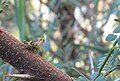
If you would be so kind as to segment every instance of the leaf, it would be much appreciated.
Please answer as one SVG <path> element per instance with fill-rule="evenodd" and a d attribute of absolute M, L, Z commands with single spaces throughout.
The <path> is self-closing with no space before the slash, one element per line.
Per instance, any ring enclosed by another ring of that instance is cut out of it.
<path fill-rule="evenodd" d="M 117 36 L 113 34 L 109 34 L 106 38 L 106 40 L 112 42 L 110 41 L 114 41 L 117 37 Z"/>
<path fill-rule="evenodd" d="M 105 77 L 101 76 L 99 76 L 96 81 L 106 81 Z"/>
<path fill-rule="evenodd" d="M 77 68 L 71 67 L 71 69 L 78 73 L 80 77 L 81 76 L 82 77 L 88 81 L 90 80 L 76 69 Z"/>
<path fill-rule="evenodd" d="M 28 38 L 26 29 L 26 25 L 25 14 L 25 2 L 27 1 L 23 0 L 14 0 L 15 2 L 14 8 L 15 10 L 15 14 L 16 20 L 19 30 L 20 37 L 21 41 L 26 40 Z"/>
<path fill-rule="evenodd" d="M 119 35 L 118 41 L 118 45 L 120 45 L 120 37 Z"/>
<path fill-rule="evenodd" d="M 103 76 L 99 76 L 96 80 L 94 79 L 98 76 L 98 72 L 95 72 L 92 76 L 92 80 L 99 81 L 106 81 L 106 80 Z"/>
<path fill-rule="evenodd" d="M 86 79 L 80 76 L 78 79 L 81 81 L 86 81 Z"/>
<path fill-rule="evenodd" d="M 100 69 L 103 63 L 107 56 L 106 54 L 105 56 L 104 56 L 99 59 L 98 68 Z M 102 70 L 103 71 L 107 70 L 109 66 L 108 67 L 109 63 L 108 61 L 107 61 Z"/>
<path fill-rule="evenodd" d="M 119 63 L 119 62 L 117 58 L 113 60 L 112 59 L 109 69 L 111 70 L 116 67 Z"/>
<path fill-rule="evenodd" d="M 119 51 L 119 48 L 116 48 L 113 53 L 112 58 L 110 60 L 110 68 L 109 66 L 110 70 L 114 68 L 115 66 L 116 68 L 116 64 L 117 66 L 119 62 L 117 58 L 117 55 Z"/>
<path fill-rule="evenodd" d="M 93 80 L 97 77 L 98 73 L 99 72 L 95 72 L 92 76 L 92 80 Z"/>
<path fill-rule="evenodd" d="M 115 60 L 119 51 L 119 48 L 116 48 L 113 53 L 112 60 Z"/>
<path fill-rule="evenodd" d="M 86 79 L 80 76 L 74 81 L 86 81 Z"/>
<path fill-rule="evenodd" d="M 120 33 L 120 26 L 119 26 L 115 28 L 113 32 L 114 33 Z"/>
<path fill-rule="evenodd" d="M 120 78 L 117 79 L 113 81 L 120 81 Z"/>

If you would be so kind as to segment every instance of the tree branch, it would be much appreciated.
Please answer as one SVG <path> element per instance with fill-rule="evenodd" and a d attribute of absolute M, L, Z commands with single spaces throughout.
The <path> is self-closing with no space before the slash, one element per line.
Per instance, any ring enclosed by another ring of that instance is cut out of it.
<path fill-rule="evenodd" d="M 32 51 L 25 48 L 28 46 L 20 42 L 11 35 L 6 30 L 2 28 L 0 28 L 0 58 L 9 63 L 10 64 L 20 72 L 23 74 L 27 74 L 36 77 L 32 79 L 29 80 L 32 81 L 73 81 L 73 80 L 70 76 L 63 72 L 59 69 L 54 66 L 48 62 L 43 58 L 37 54 L 36 54 Z"/>

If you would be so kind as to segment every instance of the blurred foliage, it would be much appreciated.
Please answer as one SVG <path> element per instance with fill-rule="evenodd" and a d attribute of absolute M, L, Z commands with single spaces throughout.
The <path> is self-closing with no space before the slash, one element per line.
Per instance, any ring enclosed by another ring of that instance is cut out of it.
<path fill-rule="evenodd" d="M 105 57 L 105 54 L 108 54 L 109 48 L 111 47 L 112 43 L 110 42 L 106 42 L 105 38 L 106 39 L 111 41 L 116 39 L 116 36 L 120 36 L 117 34 L 110 34 L 115 32 L 119 32 L 119 22 L 115 22 L 114 19 L 118 18 L 119 20 L 120 12 L 120 0 L 0 0 L 1 3 L 2 13 L 0 13 L 0 25 L 6 28 L 13 35 L 18 39 L 22 40 L 20 41 L 26 40 L 30 40 L 39 38 L 43 35 L 46 39 L 46 40 L 43 46 L 44 52 L 45 53 L 40 52 L 40 55 L 53 64 L 57 67 L 64 71 L 71 76 L 77 78 L 79 75 L 79 78 L 83 79 L 83 77 L 80 77 L 79 74 L 70 69 L 72 68 L 70 67 L 74 67 L 87 78 L 90 79 L 90 77 L 94 77 L 93 74 L 96 76 L 95 72 L 99 70 L 98 64 L 100 64 L 100 60 Z M 3 74 L 10 73 L 14 73 L 16 72 L 13 67 L 7 64 L 1 60 L 0 63 L 0 75 L 2 76 Z M 119 76 L 119 70 L 113 72 L 108 75 L 106 79 L 110 81 L 112 81 L 118 78 Z M 2 2 L 7 1 L 6 4 L 8 5 L 7 8 L 4 8 L 5 2 L 3 5 Z M 118 60 L 118 62 L 120 57 L 119 52 L 118 52 L 117 56 Z M 5 70 L 6 69 L 2 67 L 7 67 L 6 73 L 5 71 L 4 73 Z M 102 76 L 100 76 L 103 81 L 103 79 L 105 80 Z M 9 81 L 9 78 L 7 78 L 6 81 Z M 103 72 L 104 74 L 107 72 Z M 1 76 L 0 79 L 2 79 Z"/>

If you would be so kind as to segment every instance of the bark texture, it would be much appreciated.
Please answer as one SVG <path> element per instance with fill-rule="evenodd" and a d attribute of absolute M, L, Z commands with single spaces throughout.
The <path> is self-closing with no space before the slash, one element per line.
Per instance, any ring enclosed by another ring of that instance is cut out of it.
<path fill-rule="evenodd" d="M 53 65 L 48 62 L 43 58 L 40 56 L 36 54 L 34 54 L 34 52 L 27 49 L 26 50 L 27 45 L 24 44 L 19 41 L 7 32 L 4 28 L 0 27 L 0 58 L 9 63 L 10 64 L 19 71 L 24 73 L 25 74 L 29 74 L 35 77 L 33 80 L 34 81 L 73 81 L 73 80 L 70 76 L 63 72 L 59 69 L 57 68 Z M 32 80 L 33 79 L 29 80 L 32 81 Z"/>

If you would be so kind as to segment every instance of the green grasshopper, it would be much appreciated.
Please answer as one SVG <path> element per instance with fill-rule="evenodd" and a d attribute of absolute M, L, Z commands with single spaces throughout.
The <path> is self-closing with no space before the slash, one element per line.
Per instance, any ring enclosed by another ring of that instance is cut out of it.
<path fill-rule="evenodd" d="M 45 41 L 44 37 L 42 37 L 36 41 L 33 41 L 33 40 L 29 42 L 24 41 L 24 44 L 26 44 L 28 49 L 36 53 L 39 53 L 42 46 Z"/>

